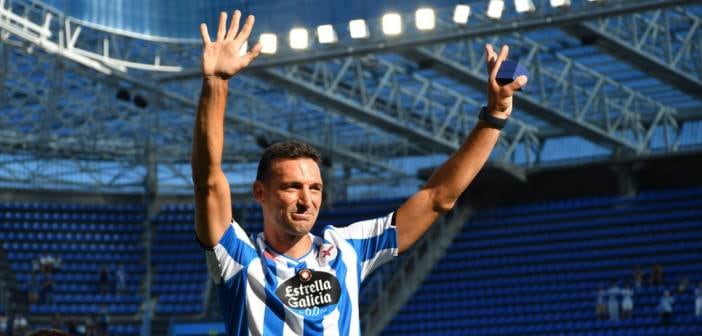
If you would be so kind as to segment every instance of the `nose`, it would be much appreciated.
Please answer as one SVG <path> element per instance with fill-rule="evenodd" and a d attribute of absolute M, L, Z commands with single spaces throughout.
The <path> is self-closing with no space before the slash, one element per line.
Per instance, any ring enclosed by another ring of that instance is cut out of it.
<path fill-rule="evenodd" d="M 300 191 L 299 199 L 298 200 L 298 204 L 303 206 L 306 208 L 305 209 L 311 206 L 311 199 L 310 190 L 307 188 L 302 188 Z"/>

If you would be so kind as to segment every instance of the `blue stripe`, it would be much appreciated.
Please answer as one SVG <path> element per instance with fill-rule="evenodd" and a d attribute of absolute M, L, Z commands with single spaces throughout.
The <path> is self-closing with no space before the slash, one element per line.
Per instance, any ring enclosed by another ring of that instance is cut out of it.
<path fill-rule="evenodd" d="M 275 293 L 277 286 L 277 281 L 276 266 L 274 261 L 267 259 L 261 252 L 261 260 L 263 260 L 264 271 L 266 279 L 266 283 L 265 287 L 266 297 L 265 303 L 266 307 L 264 314 L 264 323 L 262 335 L 282 335 L 285 321 L 285 309 L 282 303 L 277 298 Z"/>
<path fill-rule="evenodd" d="M 303 336 L 312 336 L 323 335 L 324 332 L 323 319 L 319 319 L 313 320 L 305 318 L 304 321 L 303 326 L 304 324 L 303 331 Z"/>
<path fill-rule="evenodd" d="M 339 311 L 339 321 L 338 325 L 339 329 L 339 335 L 350 335 L 350 321 L 352 316 L 351 307 L 351 302 L 347 288 L 345 283 L 347 270 L 342 258 L 342 251 L 338 249 L 337 261 L 335 269 L 336 277 L 339 282 L 341 289 L 341 295 L 337 307 Z"/>
<path fill-rule="evenodd" d="M 227 322 L 225 326 L 228 335 L 243 335 L 248 334 L 248 321 L 246 313 L 246 290 L 247 284 L 246 269 L 243 270 L 224 283 L 220 283 L 218 286 L 219 301 L 223 316 L 223 320 Z"/>
<path fill-rule="evenodd" d="M 372 237 L 364 239 L 346 239 L 353 247 L 356 251 L 359 257 L 360 263 L 373 258 L 379 251 L 387 249 L 397 248 L 397 237 L 396 228 L 390 227 L 385 229 L 382 234 Z"/>
<path fill-rule="evenodd" d="M 221 238 L 219 244 L 223 246 L 232 259 L 244 266 L 247 267 L 250 262 L 258 257 L 257 251 L 243 240 L 236 236 L 234 228 L 230 225 Z"/>

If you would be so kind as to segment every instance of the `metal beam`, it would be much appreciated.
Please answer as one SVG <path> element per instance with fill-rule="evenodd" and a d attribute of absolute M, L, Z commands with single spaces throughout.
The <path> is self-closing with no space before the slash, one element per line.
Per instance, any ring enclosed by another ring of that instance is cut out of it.
<path fill-rule="evenodd" d="M 373 57 L 358 58 L 350 57 L 345 59 L 328 62 L 319 62 L 306 66 L 297 66 L 275 69 L 262 69 L 252 72 L 255 76 L 271 82 L 360 120 L 385 129 L 433 151 L 450 154 L 458 148 L 477 121 L 476 114 L 482 104 L 451 89 L 414 73 L 407 73 L 403 68 L 382 59 Z M 535 142 L 537 130 L 525 124 L 517 118 L 513 118 L 510 122 L 512 126 L 506 136 L 501 137 L 500 144 L 503 151 L 498 160 L 510 162 L 518 144 L 524 145 L 527 151 L 535 150 L 538 146 Z"/>
<path fill-rule="evenodd" d="M 605 147 L 642 153 L 649 151 L 650 140 L 654 130 L 660 127 L 671 127 L 675 132 L 679 130 L 675 117 L 675 110 L 659 103 L 563 55 L 517 33 L 500 38 L 499 44 L 509 44 L 514 53 L 521 53 L 521 62 L 525 63 L 530 70 L 530 81 L 525 92 L 515 97 L 515 105 L 555 126 L 582 136 Z M 497 37 L 487 41 L 478 39 L 418 48 L 405 54 L 408 58 L 427 64 L 444 74 L 481 89 L 485 84 L 483 43 L 497 44 Z M 640 121 L 647 118 L 655 121 L 649 125 L 645 125 Z M 674 144 L 670 143 L 668 148 L 673 148 Z"/>
<path fill-rule="evenodd" d="M 358 41 L 343 37 L 336 45 L 315 46 L 303 52 L 296 50 L 280 50 L 274 55 L 261 57 L 249 67 L 253 69 L 285 66 L 375 53 L 392 52 L 400 52 L 422 46 L 466 40 L 500 34 L 506 34 L 572 24 L 577 22 L 622 15 L 638 12 L 702 2 L 701 0 L 611 0 L 594 4 L 587 1 L 579 1 L 572 3 L 573 7 L 565 11 L 556 10 L 545 4 L 530 15 L 516 15 L 505 17 L 498 21 L 489 18 L 479 13 L 472 14 L 470 21 L 467 25 L 448 24 L 440 25 L 433 31 L 419 34 L 408 31 L 402 35 L 388 39 L 380 32 L 373 32 L 370 39 Z M 160 75 L 161 80 L 168 81 L 199 76 L 199 67 L 185 69 L 178 73 Z M 337 31 L 345 31 L 346 27 L 339 27 Z M 444 17 L 451 18 L 447 13 Z M 286 48 L 279 45 L 279 49 Z M 413 30 L 409 26 L 407 30 Z"/>
<path fill-rule="evenodd" d="M 671 9 L 661 9 L 648 13 L 636 13 L 626 17 L 608 18 L 562 26 L 566 32 L 589 43 L 593 43 L 605 51 L 680 90 L 693 97 L 702 98 L 702 53 L 699 45 L 702 34 L 702 19 L 683 8 L 673 8 Z"/>
<path fill-rule="evenodd" d="M 514 95 L 514 102 L 515 106 L 558 127 L 588 139 L 594 142 L 609 148 L 616 148 L 621 147 L 636 151 L 636 146 L 628 141 L 609 133 L 597 126 L 592 124 L 574 119 L 566 113 L 562 111 L 543 104 L 531 96 L 527 93 Z M 460 82 L 466 83 L 478 89 L 484 88 L 488 79 L 485 74 L 470 70 L 469 68 L 454 61 L 442 55 L 430 52 L 429 50 L 417 48 L 403 52 L 403 55 L 418 62 L 423 62 L 430 60 L 433 68 L 445 75 L 451 77 Z"/>

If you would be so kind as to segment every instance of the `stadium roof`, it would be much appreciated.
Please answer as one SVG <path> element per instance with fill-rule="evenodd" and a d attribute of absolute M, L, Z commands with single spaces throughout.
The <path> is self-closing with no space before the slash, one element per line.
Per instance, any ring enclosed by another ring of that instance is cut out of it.
<path fill-rule="evenodd" d="M 702 140 L 700 130 L 702 87 L 702 60 L 699 1 L 667 0 L 572 1 L 568 7 L 552 7 L 549 1 L 533 1 L 534 12 L 517 13 L 512 0 L 504 1 L 501 19 L 487 17 L 488 0 L 464 2 L 472 9 L 467 23 L 454 23 L 455 1 L 431 1 L 437 24 L 430 31 L 416 28 L 415 10 L 429 5 L 420 1 L 275 1 L 257 2 L 123 1 L 119 2 L 0 0 L 0 82 L 1 182 L 10 187 L 69 188 L 84 190 L 137 191 L 156 183 L 162 192 L 189 191 L 191 130 L 200 86 L 198 22 L 205 21 L 212 27 L 220 10 L 240 9 L 258 16 L 251 44 L 264 32 L 278 35 L 277 53 L 262 56 L 231 83 L 226 132 L 225 167 L 236 190 L 247 191 L 263 146 L 285 138 L 298 138 L 318 146 L 325 154 L 325 175 L 358 192 L 405 193 L 416 186 L 416 169 L 435 165 L 457 148 L 475 123 L 479 107 L 484 104 L 486 75 L 482 50 L 484 43 L 511 45 L 510 58 L 520 60 L 531 72 L 528 87 L 515 98 L 515 111 L 491 159 L 507 169 L 531 169 L 549 165 L 698 150 Z M 402 17 L 402 34 L 391 36 L 381 33 L 381 16 L 391 11 Z M 305 28 L 310 36 L 309 48 L 297 51 L 288 46 L 290 28 Z M 364 18 L 368 26 L 369 38 L 351 39 L 347 21 Z M 318 25 L 332 24 L 339 41 L 324 45 L 315 39 Z"/>

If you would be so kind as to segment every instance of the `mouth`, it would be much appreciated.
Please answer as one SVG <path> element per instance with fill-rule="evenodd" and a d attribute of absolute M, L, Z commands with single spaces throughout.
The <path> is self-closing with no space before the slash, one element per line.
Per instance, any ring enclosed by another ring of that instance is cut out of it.
<path fill-rule="evenodd" d="M 311 214 L 307 213 L 292 213 L 291 216 L 292 219 L 298 221 L 308 221 L 312 219 L 313 217 Z"/>

